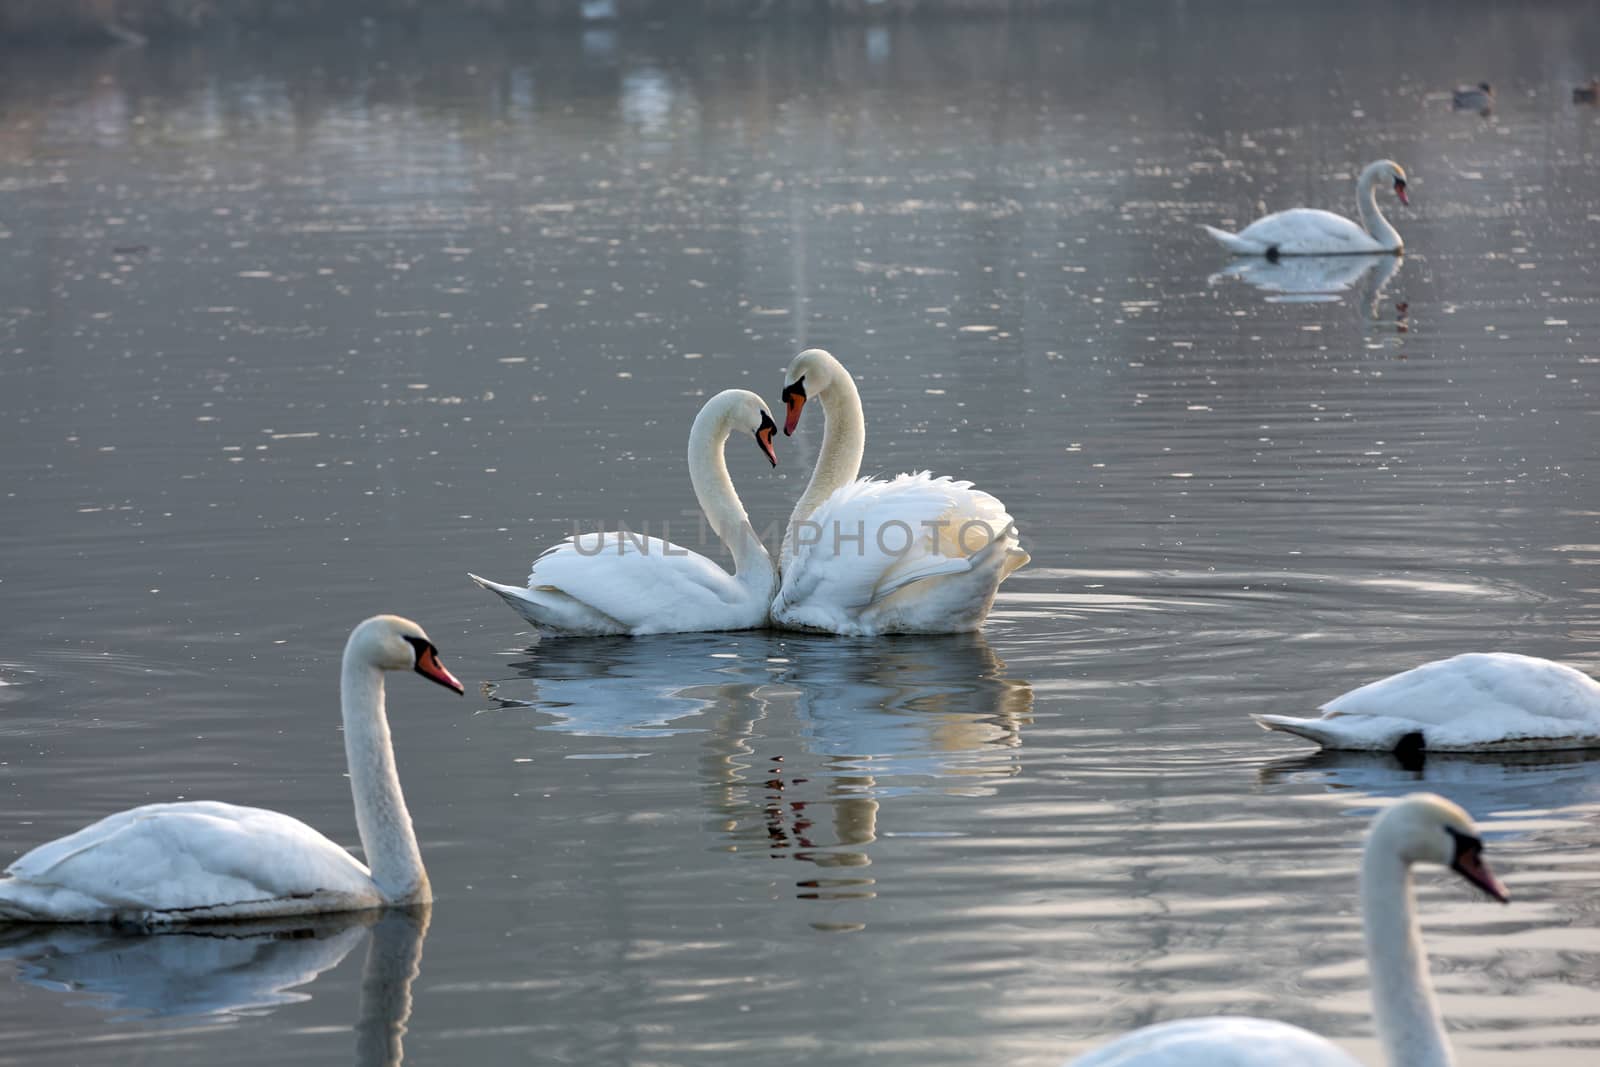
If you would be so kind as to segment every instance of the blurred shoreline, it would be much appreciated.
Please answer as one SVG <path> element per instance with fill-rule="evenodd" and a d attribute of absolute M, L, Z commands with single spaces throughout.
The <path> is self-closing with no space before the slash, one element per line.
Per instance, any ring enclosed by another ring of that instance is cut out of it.
<path fill-rule="evenodd" d="M 0 0 L 0 47 L 44 43 L 68 43 L 86 46 L 139 45 L 154 40 L 265 30 L 335 28 L 356 24 L 411 23 L 437 16 L 465 17 L 494 25 L 577 24 L 646 24 L 834 19 L 847 20 L 922 17 L 993 17 L 1080 12 L 1118 6 L 1113 0 Z"/>

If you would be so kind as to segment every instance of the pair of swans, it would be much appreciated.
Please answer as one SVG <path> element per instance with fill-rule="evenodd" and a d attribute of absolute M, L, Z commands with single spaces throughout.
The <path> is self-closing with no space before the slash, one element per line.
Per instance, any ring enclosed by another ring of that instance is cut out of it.
<path fill-rule="evenodd" d="M 1234 234 L 1207 225 L 1202 227 L 1226 249 L 1237 255 L 1266 257 L 1365 254 L 1401 254 L 1404 250 L 1402 239 L 1377 206 L 1377 188 L 1380 183 L 1389 183 L 1402 204 L 1409 204 L 1405 171 L 1391 160 L 1378 160 L 1365 167 L 1357 179 L 1357 202 L 1362 224 L 1321 209 L 1296 208 L 1267 215 Z"/>
<path fill-rule="evenodd" d="M 1429 976 L 1412 894 L 1411 869 L 1416 864 L 1444 865 L 1490 897 L 1505 903 L 1509 895 L 1484 861 L 1482 840 L 1466 811 L 1434 794 L 1414 794 L 1389 807 L 1375 819 L 1364 847 L 1359 889 L 1375 1019 L 1390 1067 L 1449 1067 L 1454 1062 Z M 1070 1062 L 1068 1067 L 1358 1067 L 1361 1063 L 1322 1037 L 1295 1026 L 1252 1017 L 1216 1016 L 1172 1021 L 1141 1028 Z"/>
<path fill-rule="evenodd" d="M 961 632 L 982 626 L 1000 582 L 1030 559 L 1020 547 L 1010 515 L 996 498 L 963 482 L 922 472 L 889 479 L 857 478 L 864 450 L 864 414 L 854 380 L 838 360 L 821 349 L 809 349 L 794 357 L 784 378 L 785 435 L 793 433 L 807 400 L 815 399 L 825 414 L 824 440 L 810 480 L 793 512 L 776 565 L 753 528 L 727 472 L 725 443 L 736 430 L 750 431 L 773 466 L 776 424 L 758 396 L 745 390 L 726 390 L 707 401 L 691 427 L 687 459 L 695 495 L 711 529 L 731 549 L 736 571 L 731 575 L 707 558 L 661 539 L 623 531 L 572 537 L 544 552 L 535 562 L 524 589 L 469 575 L 476 584 L 495 593 L 542 633 L 571 635 L 644 634 L 754 628 L 769 625 L 856 635 Z"/>
<path fill-rule="evenodd" d="M 369 867 L 310 826 L 280 812 L 209 801 L 151 804 L 113 814 L 76 832 L 33 849 L 13 863 L 0 881 L 0 922 L 105 922 L 147 927 L 353 911 L 429 903 L 431 891 L 396 770 L 385 706 L 384 671 L 409 670 L 460 694 L 464 687 L 439 661 L 437 650 L 419 625 L 397 616 L 376 616 L 352 631 L 343 654 L 340 689 L 345 748 L 358 831 Z"/>

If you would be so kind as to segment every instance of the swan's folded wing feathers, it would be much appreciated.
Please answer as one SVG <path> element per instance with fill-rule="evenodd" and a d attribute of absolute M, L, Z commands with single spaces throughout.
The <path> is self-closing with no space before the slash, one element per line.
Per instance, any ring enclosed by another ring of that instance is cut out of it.
<path fill-rule="evenodd" d="M 1593 713 L 1585 710 L 1600 699 L 1600 684 L 1577 670 L 1551 661 L 1509 653 L 1465 653 L 1443 660 L 1434 661 L 1356 688 L 1321 706 L 1328 715 L 1391 716 L 1403 706 L 1406 717 L 1427 723 L 1448 723 L 1474 711 L 1492 715 L 1531 714 L 1551 718 L 1590 719 Z"/>
<path fill-rule="evenodd" d="M 970 557 L 1007 532 L 1013 520 L 994 496 L 972 488 L 972 483 L 920 471 L 885 480 L 865 477 L 838 489 L 812 514 L 806 538 L 810 543 L 798 545 L 783 578 L 779 602 L 790 606 L 819 595 L 846 610 L 858 611 L 919 580 L 969 571 Z"/>
<path fill-rule="evenodd" d="M 362 894 L 372 890 L 366 869 L 349 853 L 307 825 L 281 813 L 214 802 L 148 805 L 109 816 L 69 836 L 43 845 L 14 862 L 7 873 L 21 882 L 76 891 L 120 910 L 176 911 L 322 892 Z"/>
<path fill-rule="evenodd" d="M 1261 245 L 1263 249 L 1275 247 L 1285 252 L 1302 254 L 1319 252 L 1329 254 L 1373 252 L 1382 250 L 1380 244 L 1358 224 L 1347 218 L 1321 209 L 1297 208 L 1266 215 L 1240 232 L 1239 238 Z"/>
<path fill-rule="evenodd" d="M 602 535 L 588 534 L 569 539 L 542 553 L 527 580 L 530 589 L 551 588 L 587 605 L 631 629 L 666 620 L 678 620 L 697 605 L 721 607 L 738 602 L 742 594 L 736 578 L 704 556 L 658 538 L 608 532 Z"/>
<path fill-rule="evenodd" d="M 969 485 L 919 472 L 885 480 L 863 477 L 835 491 L 810 517 L 805 534 L 796 538 L 796 550 L 784 574 L 780 600 L 791 605 L 819 595 L 847 610 L 860 610 L 880 595 L 879 586 L 892 571 L 917 569 L 935 550 L 935 524 L 946 521 L 956 501 L 952 490 Z"/>

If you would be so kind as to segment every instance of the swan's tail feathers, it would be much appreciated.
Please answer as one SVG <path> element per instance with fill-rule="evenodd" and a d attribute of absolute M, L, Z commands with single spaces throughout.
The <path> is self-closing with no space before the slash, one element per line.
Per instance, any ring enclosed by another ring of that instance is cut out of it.
<path fill-rule="evenodd" d="M 469 572 L 468 577 L 480 587 L 494 593 L 527 621 L 536 626 L 546 626 L 551 624 L 544 606 L 531 589 L 505 585 L 478 576 Z"/>
<path fill-rule="evenodd" d="M 551 586 L 528 588 L 500 584 L 470 573 L 469 577 L 479 586 L 497 595 L 522 618 L 532 625 L 545 637 L 565 634 L 597 636 L 629 633 L 629 629 L 617 620 Z"/>
<path fill-rule="evenodd" d="M 468 577 L 479 587 L 497 594 L 508 602 L 514 604 L 524 599 L 527 593 L 525 589 L 503 585 L 468 572 Z"/>
<path fill-rule="evenodd" d="M 1245 240 L 1236 235 L 1202 223 L 1202 228 L 1214 239 L 1225 248 L 1236 255 L 1259 255 L 1263 253 L 1263 249 L 1253 242 Z"/>
<path fill-rule="evenodd" d="M 1339 732 L 1331 729 L 1324 720 L 1299 718 L 1288 716 L 1268 714 L 1254 714 L 1253 718 L 1262 729 L 1281 731 L 1305 738 L 1325 747 L 1332 748 L 1342 748 Z"/>
<path fill-rule="evenodd" d="M 0 924 L 9 923 L 33 923 L 50 921 L 50 916 L 25 899 L 26 894 L 25 883 L 19 883 L 15 878 L 0 878 Z"/>

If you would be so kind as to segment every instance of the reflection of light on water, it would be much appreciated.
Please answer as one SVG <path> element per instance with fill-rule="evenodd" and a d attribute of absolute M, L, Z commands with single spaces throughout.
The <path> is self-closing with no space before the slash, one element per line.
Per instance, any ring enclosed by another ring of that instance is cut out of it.
<path fill-rule="evenodd" d="M 522 69 L 516 69 L 511 72 L 509 80 L 508 95 L 509 106 L 514 111 L 521 113 L 531 112 L 535 102 L 535 79 L 529 71 Z"/>
<path fill-rule="evenodd" d="M 1315 783 L 1335 795 L 1359 794 L 1369 798 L 1397 798 L 1418 791 L 1434 791 L 1460 804 L 1481 821 L 1527 812 L 1549 814 L 1560 809 L 1573 809 L 1572 818 L 1600 803 L 1600 782 L 1593 773 L 1600 767 L 1600 751 L 1483 754 L 1438 754 L 1402 757 L 1390 753 L 1322 752 L 1276 760 L 1260 769 L 1263 785 Z M 1365 804 L 1351 809 L 1350 814 L 1366 818 L 1377 804 Z"/>
<path fill-rule="evenodd" d="M 1005 666 L 978 633 L 860 640 L 764 631 L 542 641 L 512 666 L 518 673 L 484 688 L 502 712 L 535 711 L 537 728 L 584 736 L 632 739 L 696 735 L 686 744 L 697 748 L 708 826 L 728 852 L 801 861 L 806 876 L 795 881 L 798 898 L 833 902 L 874 900 L 871 846 L 880 839 L 879 818 L 893 819 L 904 796 L 985 797 L 1019 773 L 1022 730 L 1031 722 L 1033 693 L 1029 683 L 1006 676 Z M 670 746 L 656 744 L 561 755 L 566 759 L 648 759 Z M 860 929 L 858 920 L 830 917 L 828 929 Z"/>
<path fill-rule="evenodd" d="M 604 20 L 613 19 L 617 16 L 617 12 L 615 0 L 583 0 L 581 7 L 581 17 L 587 20 Z"/>
<path fill-rule="evenodd" d="M 615 31 L 610 29 L 585 29 L 581 35 L 581 47 L 585 57 L 600 58 L 609 58 L 616 52 L 617 37 Z"/>
<path fill-rule="evenodd" d="M 869 61 L 876 64 L 885 61 L 890 56 L 892 43 L 889 28 L 882 26 L 874 26 L 867 30 L 865 37 L 865 52 Z"/>
<path fill-rule="evenodd" d="M 1317 303 L 1338 301 L 1377 268 L 1364 294 L 1364 303 L 1373 305 L 1400 266 L 1403 257 L 1391 255 L 1344 255 L 1340 256 L 1291 256 L 1274 261 L 1263 257 L 1240 257 L 1208 279 L 1214 285 L 1223 279 L 1234 278 L 1245 282 L 1266 294 L 1265 300 L 1270 303 Z"/>
<path fill-rule="evenodd" d="M 204 928 L 135 935 L 97 924 L 9 928 L 0 938 L 0 958 L 17 962 L 19 980 L 40 987 L 88 994 L 88 1004 L 121 1018 L 204 1016 L 250 1013 L 311 999 L 298 989 L 340 962 L 361 940 L 373 917 L 360 912 L 342 916 L 310 917 L 242 924 L 215 931 Z"/>
<path fill-rule="evenodd" d="M 0 931 L 0 959 L 16 961 L 18 980 L 44 988 L 88 995 L 88 1004 L 121 1019 L 259 1015 L 283 1005 L 311 1000 L 311 994 L 300 990 L 337 965 L 366 937 L 369 946 L 362 972 L 354 1063 L 361 1067 L 396 1067 L 404 1061 L 403 1041 L 412 1009 L 412 985 L 417 976 L 431 915 L 430 905 L 414 907 L 203 926 L 137 934 L 98 924 L 9 927 Z"/>
<path fill-rule="evenodd" d="M 629 75 L 623 80 L 621 94 L 621 111 L 624 119 L 650 132 L 664 128 L 673 108 L 674 100 L 673 90 L 661 72 L 647 69 Z"/>

